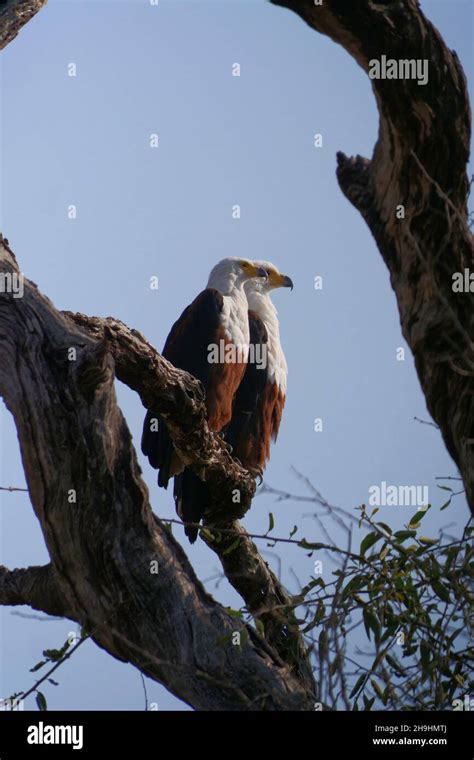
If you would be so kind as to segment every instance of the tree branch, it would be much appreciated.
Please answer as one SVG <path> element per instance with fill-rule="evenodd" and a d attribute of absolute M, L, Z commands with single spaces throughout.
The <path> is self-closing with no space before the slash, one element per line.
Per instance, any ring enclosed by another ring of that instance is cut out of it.
<path fill-rule="evenodd" d="M 70 610 L 65 599 L 61 593 L 53 566 L 49 564 L 45 566 L 32 566 L 25 569 L 18 569 L 10 570 L 0 564 L 0 605 L 26 605 L 53 616 L 64 617 L 69 617 Z"/>
<path fill-rule="evenodd" d="M 232 519 L 232 513 L 239 517 L 250 505 L 255 486 L 254 480 L 229 454 L 221 438 L 208 430 L 203 388 L 190 374 L 177 369 L 162 357 L 139 332 L 112 318 L 105 319 L 64 312 L 77 325 L 96 341 L 98 346 L 106 346 L 114 359 L 116 376 L 139 395 L 146 408 L 158 410 L 166 420 L 175 446 L 183 460 L 208 483 L 211 499 L 206 514 L 206 524 L 211 530 L 215 526 L 231 529 L 231 533 L 216 532 L 213 539 L 209 536 L 206 543 L 219 557 L 228 580 L 244 600 L 250 612 L 263 623 L 266 639 L 282 659 L 293 667 L 312 690 L 314 683 L 311 669 L 307 659 L 305 643 L 294 620 L 293 612 L 284 613 L 280 608 L 285 603 L 291 606 L 292 600 L 263 559 L 242 526 Z M 241 502 L 234 505 L 232 496 L 236 489 L 240 490 Z M 271 607 L 276 605 L 279 609 L 272 612 Z M 267 611 L 262 615 L 258 612 L 263 609 Z"/>
<path fill-rule="evenodd" d="M 396 295 L 403 334 L 413 353 L 417 372 L 430 413 L 440 429 L 446 446 L 462 475 L 470 508 L 474 511 L 474 312 L 471 292 L 453 292 L 453 274 L 474 271 L 473 238 L 468 225 L 467 201 L 469 185 L 466 169 L 469 154 L 471 122 L 466 80 L 456 53 L 447 48 L 439 33 L 425 17 L 416 0 L 380 4 L 364 0 L 353 4 L 342 0 L 325 0 L 321 6 L 305 0 L 272 0 L 273 4 L 283 6 L 297 13 L 314 29 L 342 45 L 365 71 L 369 72 L 370 62 L 381 58 L 428 61 L 428 83 L 422 86 L 414 79 L 371 79 L 380 115 L 379 137 L 371 160 L 358 156 L 350 158 L 339 152 L 337 176 L 342 191 L 367 222 L 390 273 L 390 281 Z"/>
<path fill-rule="evenodd" d="M 118 659 L 130 662 L 198 710 L 268 710 L 313 709 L 314 697 L 312 688 L 271 644 L 243 622 L 234 618 L 204 590 L 179 544 L 151 511 L 146 487 L 141 478 L 129 430 L 116 403 L 114 387 L 114 361 L 110 346 L 120 355 L 120 340 L 92 338 L 52 305 L 26 278 L 23 297 L 15 298 L 13 293 L 1 293 L 0 309 L 0 391 L 15 420 L 26 479 L 32 504 L 40 523 L 67 615 L 87 630 L 96 643 Z M 151 347 L 147 359 L 156 372 L 147 371 L 142 341 L 137 338 L 135 359 L 140 367 L 128 367 L 135 383 L 142 369 L 151 404 L 160 399 L 169 421 L 180 406 L 171 397 L 193 391 L 186 404 L 195 419 L 201 419 L 199 385 L 159 359 Z M 216 446 L 199 460 L 213 478 L 236 467 L 226 451 Z M 0 272 L 18 273 L 18 266 L 5 240 L 0 240 Z M 206 428 L 193 430 L 191 422 L 187 432 L 200 442 L 210 435 Z M 5 600 L 24 599 L 10 590 Z M 190 457 L 190 449 L 184 442 L 181 449 Z M 173 435 L 180 425 L 173 420 Z M 170 380 L 167 393 L 164 374 Z"/>
<path fill-rule="evenodd" d="M 18 34 L 21 28 L 46 4 L 47 0 L 5 0 L 0 10 L 0 50 L 6 47 Z"/>

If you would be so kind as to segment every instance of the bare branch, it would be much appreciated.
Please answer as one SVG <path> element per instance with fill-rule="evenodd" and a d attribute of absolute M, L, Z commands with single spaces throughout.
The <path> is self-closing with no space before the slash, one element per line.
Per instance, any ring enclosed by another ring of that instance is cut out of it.
<path fill-rule="evenodd" d="M 46 4 L 47 0 L 5 0 L 0 9 L 0 50 L 6 47 L 18 34 L 21 28 Z"/>
<path fill-rule="evenodd" d="M 10 570 L 0 564 L 0 605 L 27 605 L 33 608 L 54 616 L 66 617 L 70 611 L 66 602 L 60 590 L 57 577 L 51 564 L 44 566 L 33 566 L 23 569 Z"/>

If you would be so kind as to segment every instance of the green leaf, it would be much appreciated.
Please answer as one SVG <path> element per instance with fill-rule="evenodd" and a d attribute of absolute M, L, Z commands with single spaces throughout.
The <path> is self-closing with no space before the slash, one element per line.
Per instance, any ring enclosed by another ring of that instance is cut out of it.
<path fill-rule="evenodd" d="M 373 698 L 369 699 L 364 693 L 363 697 L 364 703 L 364 708 L 366 711 L 370 711 L 373 704 L 374 704 L 375 698 Z"/>
<path fill-rule="evenodd" d="M 422 543 L 426 545 L 431 545 L 429 546 L 439 543 L 439 539 L 434 539 L 427 537 L 423 536 L 418 538 L 418 540 Z"/>
<path fill-rule="evenodd" d="M 204 527 L 203 526 L 200 530 L 201 537 L 206 541 L 210 543 L 215 542 L 216 538 L 212 532 L 208 529 Z"/>
<path fill-rule="evenodd" d="M 382 522 L 377 522 L 379 523 L 376 523 L 378 527 L 380 527 L 389 535 L 393 534 L 392 533 L 392 529 L 387 524 Z"/>
<path fill-rule="evenodd" d="M 389 664 L 399 675 L 403 675 L 404 672 L 403 669 L 398 663 L 391 655 L 387 654 L 386 659 Z"/>
<path fill-rule="evenodd" d="M 54 649 L 53 649 L 44 650 L 42 655 L 53 661 L 57 661 L 61 659 L 64 655 L 65 651 L 64 647 L 62 650 Z"/>
<path fill-rule="evenodd" d="M 382 700 L 384 699 L 384 695 L 383 691 L 376 680 L 372 677 L 371 682 L 372 686 L 374 689 L 378 697 Z"/>
<path fill-rule="evenodd" d="M 315 615 L 314 620 L 315 623 L 319 623 L 322 619 L 323 618 L 326 611 L 326 607 L 322 601 L 320 601 L 318 605 L 317 611 Z"/>
<path fill-rule="evenodd" d="M 444 586 L 443 586 L 439 580 L 433 580 L 431 583 L 431 587 L 438 597 L 444 602 L 449 603 L 450 597 L 449 590 Z"/>
<path fill-rule="evenodd" d="M 290 533 L 289 537 L 292 538 L 294 536 L 298 529 L 299 528 L 295 525 Z"/>
<path fill-rule="evenodd" d="M 268 533 L 272 531 L 274 527 L 274 517 L 272 513 L 270 511 L 269 516 L 269 526 L 267 532 Z"/>
<path fill-rule="evenodd" d="M 237 537 L 231 544 L 229 547 L 222 552 L 222 556 L 227 555 L 234 551 L 239 545 L 240 543 L 240 537 Z"/>
<path fill-rule="evenodd" d="M 324 544 L 322 543 L 312 543 L 308 542 L 304 537 L 298 544 L 298 546 L 304 549 L 308 549 L 315 550 L 324 548 Z"/>
<path fill-rule="evenodd" d="M 30 669 L 30 672 L 35 672 L 45 665 L 46 663 L 46 661 L 44 660 L 39 662 L 34 666 L 34 667 Z"/>
<path fill-rule="evenodd" d="M 366 551 L 374 545 L 377 541 L 381 540 L 382 536 L 376 532 L 372 532 L 365 536 L 365 537 L 362 541 L 360 547 L 360 553 L 363 557 Z"/>
<path fill-rule="evenodd" d="M 452 499 L 452 497 L 450 497 L 450 499 L 443 504 L 440 508 L 440 511 L 442 511 L 449 507 L 451 503 Z"/>
<path fill-rule="evenodd" d="M 366 674 L 362 674 L 358 679 L 349 696 L 351 700 L 359 690 L 367 677 Z"/>
<path fill-rule="evenodd" d="M 368 639 L 370 640 L 370 632 L 373 631 L 376 640 L 378 640 L 380 636 L 380 624 L 375 614 L 366 606 L 363 611 L 363 620 Z"/>
<path fill-rule="evenodd" d="M 430 506 L 425 510 L 420 510 L 412 516 L 412 517 L 409 522 L 409 526 L 416 525 L 420 523 L 423 518 L 429 510 Z"/>
<path fill-rule="evenodd" d="M 425 668 L 429 665 L 430 659 L 431 649 L 427 641 L 423 639 L 420 643 L 420 655 L 422 664 Z"/>
<path fill-rule="evenodd" d="M 346 599 L 349 595 L 353 595 L 362 589 L 366 585 L 367 581 L 367 577 L 365 576 L 356 575 L 349 581 L 343 590 L 341 598 L 342 600 Z"/>
<path fill-rule="evenodd" d="M 42 692 L 38 691 L 36 691 L 36 703 L 40 711 L 47 711 L 47 702 Z"/>
<path fill-rule="evenodd" d="M 320 662 L 323 662 L 327 655 L 328 649 L 328 639 L 326 631 L 322 630 L 319 636 L 318 642 L 319 656 Z"/>
<path fill-rule="evenodd" d="M 453 490 L 452 488 L 448 486 L 444 486 L 440 485 L 437 484 L 437 487 L 442 490 L 445 490 L 449 492 L 453 492 Z"/>
<path fill-rule="evenodd" d="M 232 617 L 237 618 L 242 618 L 243 614 L 241 610 L 236 610 L 232 608 L 228 607 L 227 606 L 226 610 Z"/>
<path fill-rule="evenodd" d="M 400 530 L 402 531 L 397 531 L 394 535 L 398 544 L 404 541 L 409 538 L 416 536 L 416 531 L 410 530 Z"/>

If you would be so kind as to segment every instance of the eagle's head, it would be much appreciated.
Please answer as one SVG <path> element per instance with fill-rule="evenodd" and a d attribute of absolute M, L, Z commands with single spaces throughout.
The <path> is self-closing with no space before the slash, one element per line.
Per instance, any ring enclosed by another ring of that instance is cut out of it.
<path fill-rule="evenodd" d="M 267 293 L 274 289 L 283 287 L 293 289 L 293 283 L 290 277 L 281 273 L 274 264 L 268 261 L 253 261 L 254 266 L 264 269 L 267 275 L 266 279 L 251 281 L 246 286 L 246 290 L 249 289 L 262 292 L 263 293 Z"/>
<path fill-rule="evenodd" d="M 267 274 L 266 269 L 256 262 L 236 257 L 228 257 L 223 259 L 215 265 L 210 274 L 207 287 L 215 288 L 224 294 L 228 293 L 235 287 L 241 286 L 249 281 L 253 281 L 264 282 L 267 278 Z"/>

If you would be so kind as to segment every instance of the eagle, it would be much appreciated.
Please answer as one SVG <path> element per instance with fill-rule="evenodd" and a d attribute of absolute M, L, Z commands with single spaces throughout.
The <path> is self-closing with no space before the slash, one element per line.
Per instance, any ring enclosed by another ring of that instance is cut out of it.
<path fill-rule="evenodd" d="M 253 475 L 261 475 L 269 458 L 271 441 L 277 438 L 286 397 L 287 381 L 287 364 L 281 344 L 277 311 L 270 297 L 271 290 L 282 287 L 293 289 L 293 283 L 289 276 L 280 273 L 272 263 L 265 261 L 253 262 L 267 273 L 267 278 L 247 280 L 244 285 L 248 305 L 249 345 L 249 357 L 242 380 L 235 395 L 231 419 L 221 432 L 234 457 Z M 174 479 L 174 494 L 178 515 L 194 515 L 193 522 L 198 523 L 204 514 L 209 500 L 208 486 L 192 471 L 186 469 Z M 198 531 L 196 527 L 189 526 L 185 531 L 192 543 L 196 539 Z"/>
<path fill-rule="evenodd" d="M 247 297 L 243 286 L 252 279 L 265 280 L 267 275 L 264 269 L 250 260 L 233 257 L 229 257 L 220 261 L 211 271 L 206 287 L 183 312 L 173 326 L 165 343 L 162 355 L 176 367 L 185 370 L 201 381 L 205 389 L 208 424 L 211 431 L 220 433 L 231 420 L 234 399 L 245 373 L 249 350 L 250 334 Z M 202 502 L 195 490 L 199 490 L 202 481 L 185 467 L 175 450 L 165 421 L 150 409 L 145 416 L 141 442 L 142 451 L 152 467 L 158 470 L 158 485 L 167 489 L 170 478 L 175 477 L 174 494 L 178 513 L 183 522 L 198 523 L 204 514 Z M 191 525 L 185 525 L 185 532 L 191 542 L 196 540 L 198 529 Z"/>
<path fill-rule="evenodd" d="M 249 354 L 253 357 L 263 357 L 264 361 L 258 362 L 249 359 L 243 379 L 236 394 L 231 421 L 225 430 L 225 439 L 231 447 L 233 455 L 248 471 L 262 473 L 269 458 L 271 442 L 277 438 L 286 397 L 288 368 L 285 356 L 281 346 L 278 313 L 270 297 L 271 290 L 282 287 L 293 289 L 293 283 L 290 277 L 280 273 L 271 262 L 259 261 L 255 263 L 267 272 L 267 278 L 261 281 L 251 280 L 244 285 L 248 303 L 248 314 L 250 338 Z"/>

